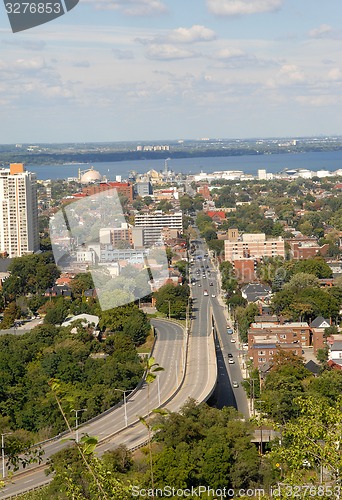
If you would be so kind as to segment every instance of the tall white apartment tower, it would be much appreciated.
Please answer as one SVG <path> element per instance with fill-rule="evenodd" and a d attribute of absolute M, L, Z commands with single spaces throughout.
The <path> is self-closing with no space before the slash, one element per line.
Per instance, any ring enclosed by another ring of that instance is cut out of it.
<path fill-rule="evenodd" d="M 9 169 L 0 169 L 0 253 L 7 253 L 10 258 L 22 256 L 39 250 L 38 213 L 36 175 L 33 173 L 25 171 L 23 163 L 12 163 Z"/>

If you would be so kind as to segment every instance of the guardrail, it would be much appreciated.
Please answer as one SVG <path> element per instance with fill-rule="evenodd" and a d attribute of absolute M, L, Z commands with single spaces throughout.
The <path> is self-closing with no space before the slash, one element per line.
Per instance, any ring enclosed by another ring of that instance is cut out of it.
<path fill-rule="evenodd" d="M 2 497 L 2 500 L 9 500 L 15 498 L 17 498 L 22 495 L 33 491 L 41 489 L 43 487 L 48 485 L 51 481 L 51 479 L 47 479 L 42 482 L 32 487 L 21 490 L 16 493 L 11 494 L 7 496 Z"/>

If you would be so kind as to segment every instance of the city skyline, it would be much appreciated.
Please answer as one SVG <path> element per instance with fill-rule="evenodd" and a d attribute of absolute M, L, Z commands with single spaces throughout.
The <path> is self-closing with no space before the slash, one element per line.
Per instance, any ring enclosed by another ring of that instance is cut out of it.
<path fill-rule="evenodd" d="M 66 15 L 45 25 L 17 34 L 12 34 L 4 9 L 0 24 L 2 53 L 0 57 L 2 80 L 0 87 L 0 101 L 2 105 L 2 143 L 129 141 L 160 139 L 182 139 L 206 137 L 233 137 L 237 138 L 291 136 L 340 135 L 342 65 L 339 57 L 342 47 L 342 31 L 339 27 L 342 14 L 342 7 L 336 0 L 332 0 L 322 13 L 321 3 L 304 0 L 299 4 L 292 0 L 188 0 L 185 4 L 179 0 L 122 0 L 101 1 L 85 0 Z"/>

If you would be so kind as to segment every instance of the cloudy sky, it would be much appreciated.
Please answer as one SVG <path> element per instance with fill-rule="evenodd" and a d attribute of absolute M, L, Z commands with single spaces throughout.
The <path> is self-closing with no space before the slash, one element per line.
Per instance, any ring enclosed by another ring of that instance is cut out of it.
<path fill-rule="evenodd" d="M 184 0 L 80 0 L 79 4 L 67 14 L 52 22 L 20 33 L 12 34 L 3 4 L 0 20 L 0 143 L 100 141 L 184 139 L 205 137 L 230 138 L 342 134 L 342 0 Z"/>

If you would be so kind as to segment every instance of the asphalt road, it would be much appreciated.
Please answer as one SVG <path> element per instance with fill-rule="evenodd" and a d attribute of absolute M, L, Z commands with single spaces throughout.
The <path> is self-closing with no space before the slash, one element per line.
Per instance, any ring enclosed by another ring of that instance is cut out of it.
<path fill-rule="evenodd" d="M 10 334 L 21 335 L 22 335 L 26 333 L 38 325 L 43 323 L 43 319 L 35 319 L 29 321 L 23 325 L 17 327 L 13 327 L 9 329 L 1 330 L 0 331 L 0 335 Z"/>
<path fill-rule="evenodd" d="M 194 254 L 195 261 L 192 267 L 192 275 L 200 279 L 192 289 L 197 290 L 196 297 L 198 294 L 198 290 L 202 290 L 202 297 L 207 300 L 211 307 L 214 320 L 214 329 L 216 341 L 216 350 L 218 367 L 217 386 L 210 402 L 219 408 L 226 406 L 233 406 L 247 418 L 249 418 L 249 412 L 247 396 L 241 384 L 243 380 L 243 376 L 238 358 L 239 354 L 239 342 L 235 334 L 231 335 L 227 335 L 227 326 L 232 328 L 232 324 L 228 324 L 224 308 L 221 304 L 219 298 L 220 291 L 218 274 L 209 257 L 204 257 L 208 252 L 207 246 L 198 238 L 198 248 L 196 254 Z M 228 360 L 228 353 L 232 354 L 234 363 L 230 364 Z M 208 291 L 208 297 L 203 297 L 203 289 Z M 233 381 L 238 383 L 239 387 L 233 389 Z M 204 279 L 202 265 L 204 266 L 206 276 Z M 201 273 L 198 275 L 196 271 L 199 267 Z M 203 300 L 198 303 L 203 308 Z M 202 259 L 197 260 L 196 256 L 202 256 Z M 208 276 L 207 264 L 209 267 L 210 275 Z M 236 342 L 231 342 L 232 337 Z M 212 287 L 209 283 L 213 283 Z M 201 287 L 197 286 L 201 283 Z M 211 297 L 214 293 L 215 297 Z"/>

